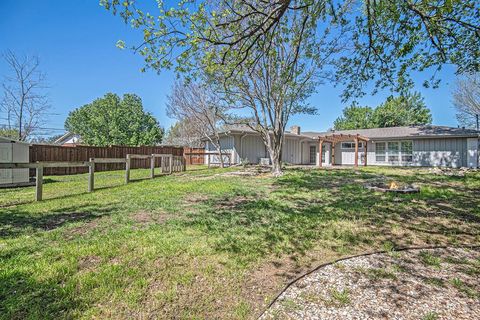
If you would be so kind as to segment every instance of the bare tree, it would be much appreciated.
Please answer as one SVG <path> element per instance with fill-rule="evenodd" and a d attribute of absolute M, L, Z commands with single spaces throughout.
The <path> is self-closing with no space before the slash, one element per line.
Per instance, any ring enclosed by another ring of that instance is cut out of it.
<path fill-rule="evenodd" d="M 310 10 L 307 6 L 303 11 L 291 11 L 280 23 L 278 32 L 271 34 L 258 49 L 251 48 L 251 57 L 257 61 L 249 64 L 243 72 L 233 71 L 229 68 L 225 68 L 222 62 L 223 55 L 216 55 L 218 60 L 208 70 L 216 69 L 215 82 L 223 85 L 225 89 L 224 99 L 235 107 L 247 110 L 249 114 L 244 123 L 261 136 L 270 157 L 273 175 L 278 176 L 282 174 L 282 157 L 285 133 L 286 127 L 292 115 L 299 114 L 314 114 L 316 109 L 308 104 L 307 99 L 315 90 L 316 85 L 323 79 L 332 79 L 333 75 L 326 67 L 332 61 L 332 56 L 345 46 L 340 31 L 332 35 L 328 28 L 312 28 L 309 24 Z M 245 114 L 245 112 L 234 112 L 238 115 Z M 313 37 L 318 34 L 318 38 Z"/>
<path fill-rule="evenodd" d="M 224 164 L 220 139 L 220 131 L 223 121 L 225 113 L 225 109 L 217 96 L 210 86 L 197 82 L 188 82 L 184 81 L 173 84 L 172 93 L 168 96 L 167 111 L 168 116 L 189 125 L 188 133 L 198 138 L 206 138 L 215 148 L 219 158 L 221 168 Z"/>
<path fill-rule="evenodd" d="M 453 92 L 453 103 L 457 111 L 457 118 L 460 123 L 468 127 L 472 127 L 476 126 L 476 129 L 479 130 L 480 102 L 480 73 L 465 75 L 463 78 L 457 80 L 455 88 Z"/>
<path fill-rule="evenodd" d="M 261 57 L 250 73 L 246 73 L 241 79 L 230 84 L 226 91 L 225 97 L 242 109 L 250 110 L 251 115 L 242 123 L 259 133 L 269 154 L 272 166 L 272 175 L 277 176 L 282 175 L 282 154 L 285 131 L 287 123 L 292 115 L 302 113 L 312 114 L 316 111 L 304 101 L 314 90 L 315 69 L 312 65 L 297 63 L 295 50 L 287 45 L 278 43 L 273 46 L 275 52 L 269 52 Z"/>
<path fill-rule="evenodd" d="M 201 136 L 198 135 L 198 133 L 190 123 L 189 119 L 185 119 L 178 121 L 169 128 L 164 139 L 163 138 L 163 143 L 173 145 L 178 145 L 192 147 L 201 147 L 202 145 Z"/>
<path fill-rule="evenodd" d="M 45 74 L 39 70 L 39 60 L 37 56 L 27 56 L 19 57 L 11 51 L 7 51 L 3 56 L 4 60 L 7 64 L 12 74 L 6 76 L 2 85 L 4 93 L 0 106 L 3 111 L 6 115 L 8 129 L 14 129 L 18 131 L 18 140 L 23 141 L 27 140 L 35 131 L 39 129 L 44 119 L 45 113 L 50 107 L 47 96 L 44 92 L 46 88 Z"/>

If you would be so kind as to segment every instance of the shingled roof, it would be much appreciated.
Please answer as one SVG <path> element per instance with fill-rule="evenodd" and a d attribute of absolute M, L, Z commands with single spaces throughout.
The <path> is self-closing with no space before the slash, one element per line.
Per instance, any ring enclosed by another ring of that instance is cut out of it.
<path fill-rule="evenodd" d="M 371 139 L 384 139 L 415 138 L 425 138 L 429 137 L 433 138 L 446 137 L 479 137 L 480 132 L 472 129 L 458 128 L 443 126 L 438 126 L 429 125 L 425 126 L 408 126 L 400 127 L 378 128 L 367 129 L 347 130 L 334 130 L 326 132 L 303 132 L 302 135 L 306 135 L 310 137 L 315 138 L 321 135 L 335 134 L 354 135 L 358 134 Z"/>
<path fill-rule="evenodd" d="M 380 139 L 427 138 L 458 137 L 480 137 L 480 131 L 472 129 L 450 127 L 444 126 L 427 125 L 423 126 L 409 126 L 380 128 L 364 129 L 348 130 L 333 130 L 324 132 L 308 131 L 303 132 L 299 135 L 287 131 L 285 136 L 296 136 L 307 139 L 309 138 L 316 139 L 320 136 L 331 135 L 333 134 L 338 135 L 359 135 L 369 139 Z M 240 126 L 228 126 L 224 132 L 224 134 L 238 133 L 257 133 L 247 126 Z"/>

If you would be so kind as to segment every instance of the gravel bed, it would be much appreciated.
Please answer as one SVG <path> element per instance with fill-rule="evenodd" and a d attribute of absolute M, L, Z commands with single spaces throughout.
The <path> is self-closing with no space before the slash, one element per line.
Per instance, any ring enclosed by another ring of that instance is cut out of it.
<path fill-rule="evenodd" d="M 372 255 L 348 259 L 323 267 L 301 279 L 288 288 L 260 319 L 410 319 L 422 319 L 426 320 L 443 319 L 480 319 L 480 249 L 470 249 L 448 248 L 443 249 L 413 250 Z"/>

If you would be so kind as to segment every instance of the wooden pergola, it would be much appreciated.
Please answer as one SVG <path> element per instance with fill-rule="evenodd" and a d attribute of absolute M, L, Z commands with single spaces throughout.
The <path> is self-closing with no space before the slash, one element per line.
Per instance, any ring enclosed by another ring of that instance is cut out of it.
<path fill-rule="evenodd" d="M 368 165 L 367 164 L 367 143 L 369 140 L 369 138 L 362 136 L 358 134 L 355 135 L 351 134 L 337 134 L 334 133 L 325 135 L 318 136 L 319 142 L 319 167 L 323 166 L 322 165 L 322 155 L 323 149 L 322 151 L 323 146 L 322 146 L 324 142 L 331 143 L 331 160 L 332 166 L 335 162 L 335 144 L 339 142 L 348 142 L 353 140 L 355 143 L 355 161 L 354 163 L 355 167 L 358 167 L 358 163 L 359 141 L 363 141 L 364 143 L 365 158 L 364 159 L 364 166 Z"/>

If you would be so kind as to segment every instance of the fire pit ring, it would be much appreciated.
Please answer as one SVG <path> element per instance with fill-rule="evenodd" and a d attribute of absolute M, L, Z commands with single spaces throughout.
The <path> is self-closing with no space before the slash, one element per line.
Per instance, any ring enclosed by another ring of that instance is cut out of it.
<path fill-rule="evenodd" d="M 376 183 L 365 185 L 365 188 L 369 190 L 380 192 L 390 193 L 405 194 L 419 193 L 421 189 L 412 185 L 400 185 L 395 182 L 391 182 L 389 183 Z"/>

